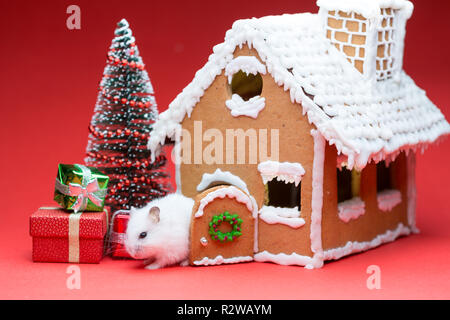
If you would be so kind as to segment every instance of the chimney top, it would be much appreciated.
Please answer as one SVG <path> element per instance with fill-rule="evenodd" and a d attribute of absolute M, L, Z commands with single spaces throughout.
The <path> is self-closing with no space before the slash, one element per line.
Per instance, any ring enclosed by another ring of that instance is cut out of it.
<path fill-rule="evenodd" d="M 411 17 L 414 5 L 410 1 L 406 0 L 317 0 L 317 6 L 328 11 L 339 11 L 347 13 L 354 12 L 359 14 L 363 16 L 369 20 L 377 18 L 380 14 L 382 8 L 389 8 L 397 10 L 401 10 L 404 14 L 405 18 L 408 19 Z"/>

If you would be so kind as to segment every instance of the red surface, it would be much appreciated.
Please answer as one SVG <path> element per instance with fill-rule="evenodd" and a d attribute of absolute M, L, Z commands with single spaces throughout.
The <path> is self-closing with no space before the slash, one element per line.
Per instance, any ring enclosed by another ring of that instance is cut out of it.
<path fill-rule="evenodd" d="M 449 173 L 450 139 L 432 147 L 418 159 L 418 223 L 421 233 L 371 251 L 326 264 L 323 269 L 311 271 L 300 268 L 257 263 L 200 268 L 176 267 L 153 271 L 143 270 L 138 261 L 117 261 L 106 258 L 98 265 L 81 265 L 81 290 L 68 290 L 66 286 L 68 264 L 31 263 L 31 238 L 28 233 L 28 217 L 40 206 L 52 200 L 56 164 L 82 162 L 88 133 L 87 128 L 96 98 L 96 89 L 104 67 L 106 54 L 117 21 L 124 17 L 129 20 L 156 91 L 156 96 L 161 111 L 176 96 L 205 62 L 213 46 L 221 41 L 235 19 L 289 12 L 316 11 L 314 1 L 285 0 L 250 2 L 231 0 L 221 2 L 211 1 L 76 1 L 82 12 L 82 30 L 70 31 L 65 28 L 66 8 L 72 1 L 50 1 L 1 1 L 0 6 L 0 25 L 2 44 L 0 52 L 1 75 L 0 80 L 1 96 L 0 157 L 1 173 L 0 196 L 1 202 L 0 247 L 0 298 L 85 298 L 121 298 L 212 299 L 250 298 L 271 299 L 338 298 L 450 298 L 450 250 Z M 415 13 L 409 22 L 406 40 L 405 69 L 450 119 L 450 90 L 448 53 L 450 49 L 448 40 L 450 2 L 417 0 Z M 381 290 L 368 290 L 366 268 L 373 263 L 381 267 Z"/>

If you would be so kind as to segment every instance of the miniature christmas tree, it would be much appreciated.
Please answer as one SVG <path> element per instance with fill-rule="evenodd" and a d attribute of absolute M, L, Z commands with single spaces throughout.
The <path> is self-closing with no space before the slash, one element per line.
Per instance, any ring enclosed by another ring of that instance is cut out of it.
<path fill-rule="evenodd" d="M 152 124 L 156 118 L 158 113 L 152 86 L 127 21 L 123 18 L 118 24 L 109 52 L 103 78 L 100 84 L 98 97 L 89 129 L 90 133 L 85 161 L 88 166 L 96 167 L 110 177 L 110 184 L 109 193 L 105 202 L 114 211 L 120 209 L 129 209 L 133 207 L 141 207 L 153 199 L 166 195 L 170 189 L 166 180 L 167 176 L 162 170 L 166 162 L 164 155 L 160 155 L 152 164 L 149 160 L 150 152 L 146 146 L 152 128 Z"/>

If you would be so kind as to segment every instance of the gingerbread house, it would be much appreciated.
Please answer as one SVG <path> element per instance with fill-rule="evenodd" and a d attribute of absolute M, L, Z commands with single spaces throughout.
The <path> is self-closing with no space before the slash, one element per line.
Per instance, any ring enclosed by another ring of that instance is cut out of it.
<path fill-rule="evenodd" d="M 177 191 L 196 200 L 192 216 L 190 261 L 193 266 L 250 261 L 262 261 L 318 268 L 326 261 L 369 249 L 417 231 L 415 223 L 415 153 L 449 133 L 450 126 L 441 112 L 405 72 L 402 67 L 406 23 L 414 10 L 411 2 L 404 0 L 318 0 L 318 14 L 289 14 L 236 21 L 226 34 L 224 43 L 215 46 L 206 64 L 195 75 L 194 79 L 175 99 L 154 125 L 149 147 L 156 156 L 164 144 L 171 140 L 175 145 Z"/>

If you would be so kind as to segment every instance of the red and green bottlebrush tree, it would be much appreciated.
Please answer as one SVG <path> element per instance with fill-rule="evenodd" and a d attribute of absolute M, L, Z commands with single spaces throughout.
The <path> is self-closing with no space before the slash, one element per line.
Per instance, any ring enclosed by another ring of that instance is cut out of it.
<path fill-rule="evenodd" d="M 141 207 L 153 199 L 166 195 L 170 189 L 164 169 L 167 160 L 164 155 L 158 156 L 154 162 L 150 164 L 150 152 L 146 146 L 152 130 L 152 125 L 158 114 L 157 107 L 152 86 L 127 21 L 123 18 L 118 24 L 107 58 L 107 64 L 99 88 L 99 92 L 94 112 L 89 129 L 89 137 L 85 162 L 89 166 L 96 167 L 110 177 L 109 192 L 105 202 L 113 211 L 135 207 Z"/>

